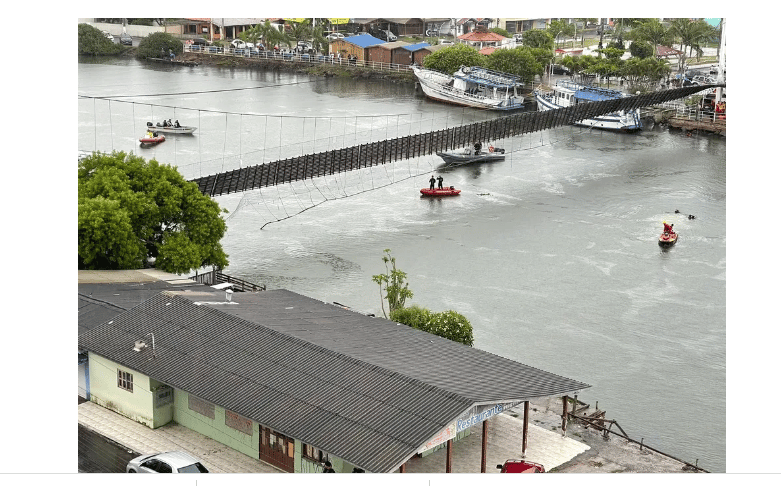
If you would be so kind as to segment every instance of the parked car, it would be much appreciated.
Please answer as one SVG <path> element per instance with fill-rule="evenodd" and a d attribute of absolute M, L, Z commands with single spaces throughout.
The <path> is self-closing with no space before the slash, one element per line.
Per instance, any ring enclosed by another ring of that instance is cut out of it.
<path fill-rule="evenodd" d="M 439 39 L 439 45 L 452 45 L 454 44 L 453 41 L 445 39 Z"/>
<path fill-rule="evenodd" d="M 567 75 L 571 75 L 572 71 L 568 68 L 562 65 L 558 64 L 553 64 L 552 67 L 552 71 L 551 69 L 552 74 Z"/>
<path fill-rule="evenodd" d="M 132 46 L 133 42 L 131 36 L 125 32 L 123 32 L 120 36 L 120 43 L 123 45 L 128 45 Z"/>
<path fill-rule="evenodd" d="M 331 32 L 325 37 L 330 41 L 336 40 L 340 39 L 342 39 L 346 36 L 344 34 L 337 32 Z"/>
<path fill-rule="evenodd" d="M 198 459 L 187 453 L 178 451 L 166 452 L 142 455 L 131 460 L 126 467 L 126 473 L 208 473 L 209 471 L 200 463 Z"/>
<path fill-rule="evenodd" d="M 545 469 L 543 465 L 537 463 L 516 459 L 504 461 L 506 463 L 497 465 L 497 469 L 501 469 L 500 473 L 544 473 Z"/>
<path fill-rule="evenodd" d="M 105 37 L 113 42 L 114 41 L 114 37 L 110 33 L 106 31 L 102 31 L 102 33 Z"/>
<path fill-rule="evenodd" d="M 233 39 L 235 40 L 231 41 L 230 46 L 235 49 L 246 49 L 255 47 L 256 46 L 252 43 L 246 42 L 240 39 Z"/>
<path fill-rule="evenodd" d="M 305 41 L 298 41 L 296 48 L 295 46 L 295 51 L 302 54 L 305 53 L 314 53 L 313 45 L 311 42 Z"/>

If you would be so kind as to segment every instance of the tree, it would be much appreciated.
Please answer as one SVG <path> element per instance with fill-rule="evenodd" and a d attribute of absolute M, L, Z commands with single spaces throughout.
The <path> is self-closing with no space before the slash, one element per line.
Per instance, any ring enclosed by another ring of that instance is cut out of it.
<path fill-rule="evenodd" d="M 489 29 L 489 31 L 500 35 L 504 37 L 509 38 L 513 36 L 506 30 L 498 27 L 496 27 L 494 28 Z"/>
<path fill-rule="evenodd" d="M 423 60 L 423 66 L 428 69 L 436 70 L 448 74 L 452 74 L 458 70 L 461 66 L 483 66 L 487 63 L 486 56 L 481 55 L 477 50 L 464 44 L 457 44 L 437 51 L 427 56 Z"/>
<path fill-rule="evenodd" d="M 142 39 L 139 43 L 137 51 L 137 57 L 140 58 L 160 57 L 161 52 L 167 55 L 170 48 L 176 55 L 180 55 L 183 51 L 183 45 L 181 41 L 170 34 L 159 32 L 155 32 Z"/>
<path fill-rule="evenodd" d="M 656 56 L 657 46 L 668 44 L 671 40 L 671 35 L 661 22 L 657 19 L 654 18 L 648 19 L 636 26 L 630 33 L 633 40 L 646 41 L 653 45 L 654 52 L 654 56 Z"/>
<path fill-rule="evenodd" d="M 151 258 L 155 259 L 155 267 L 167 272 L 179 274 L 205 266 L 226 267 L 229 261 L 219 242 L 227 229 L 218 204 L 200 192 L 196 184 L 187 181 L 171 166 L 121 152 L 106 154 L 97 152 L 79 162 L 78 173 L 78 251 L 79 269 L 126 269 L 143 268 Z"/>
<path fill-rule="evenodd" d="M 532 48 L 544 48 L 550 51 L 552 51 L 554 47 L 554 38 L 548 31 L 542 30 L 535 29 L 524 32 L 522 35 L 522 42 L 524 46 Z"/>
<path fill-rule="evenodd" d="M 516 75 L 520 77 L 526 82 L 531 82 L 535 75 L 543 76 L 545 64 L 541 63 L 535 56 L 530 48 L 524 47 L 518 47 L 511 49 L 497 49 L 487 57 L 486 67 L 498 71 Z M 548 59 L 552 57 L 551 53 L 547 52 Z"/>
<path fill-rule="evenodd" d="M 119 54 L 123 49 L 120 44 L 116 44 L 110 40 L 98 29 L 90 25 L 82 23 L 78 25 L 78 54 L 101 55 L 112 55 Z"/>
<path fill-rule="evenodd" d="M 406 278 L 406 273 L 396 268 L 396 262 L 395 257 L 392 257 L 390 249 L 384 249 L 385 256 L 382 259 L 385 264 L 386 270 L 385 274 L 374 275 L 372 278 L 374 282 L 379 284 L 380 290 L 383 315 L 387 318 L 384 307 L 384 301 L 387 299 L 389 306 L 389 313 L 393 314 L 393 311 L 404 307 L 406 300 L 413 297 L 413 293 L 408 287 L 408 283 L 405 282 Z M 382 296 L 383 284 L 385 285 L 385 297 Z"/>
<path fill-rule="evenodd" d="M 633 41 L 629 46 L 629 51 L 632 57 L 642 59 L 648 58 L 654 55 L 653 47 L 650 43 L 643 41 Z"/>
<path fill-rule="evenodd" d="M 620 71 L 621 76 L 627 80 L 628 85 L 627 89 L 631 92 L 642 91 L 650 91 L 660 80 L 669 75 L 670 71 L 669 65 L 666 61 L 650 57 L 641 59 L 633 57 L 625 61 Z"/>
<path fill-rule="evenodd" d="M 438 313 L 433 313 L 427 309 L 416 306 L 398 309 L 390 314 L 390 319 L 396 322 L 457 342 L 470 346 L 474 345 L 473 329 L 470 323 L 466 317 L 456 312 L 451 310 Z"/>

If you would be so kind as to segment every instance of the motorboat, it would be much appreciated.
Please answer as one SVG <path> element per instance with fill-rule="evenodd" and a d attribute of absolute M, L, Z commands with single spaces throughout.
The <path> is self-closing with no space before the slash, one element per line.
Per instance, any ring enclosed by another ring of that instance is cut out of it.
<path fill-rule="evenodd" d="M 502 148 L 495 148 L 490 145 L 487 151 L 482 150 L 481 144 L 476 143 L 474 147 L 467 147 L 463 149 L 447 152 L 436 152 L 436 155 L 440 157 L 448 164 L 458 165 L 475 162 L 485 162 L 500 161 L 505 159 L 505 150 Z"/>
<path fill-rule="evenodd" d="M 678 234 L 673 230 L 673 225 L 665 222 L 663 223 L 664 227 L 663 232 L 660 236 L 658 242 L 659 246 L 663 247 L 670 247 L 676 243 L 678 238 Z"/>
<path fill-rule="evenodd" d="M 160 122 L 155 126 L 152 125 L 151 122 L 147 122 L 147 126 L 157 132 L 173 134 L 191 134 L 196 131 L 197 127 L 187 126 L 163 126 Z"/>
<path fill-rule="evenodd" d="M 563 108 L 589 102 L 619 99 L 628 96 L 617 90 L 580 84 L 567 80 L 559 80 L 551 91 L 543 91 L 540 87 L 534 91 L 535 98 L 537 102 L 538 111 L 544 111 Z M 573 124 L 578 126 L 616 131 L 633 131 L 640 130 L 642 126 L 639 109 L 628 111 L 620 111 L 577 121 Z"/>
<path fill-rule="evenodd" d="M 432 189 L 428 188 L 420 189 L 421 197 L 430 197 L 451 196 L 455 196 L 460 194 L 461 190 L 453 188 L 455 186 L 451 186 L 446 188 L 440 188 Z"/>
<path fill-rule="evenodd" d="M 458 71 L 451 75 L 413 65 L 412 69 L 425 95 L 431 99 L 463 106 L 502 111 L 523 109 L 524 98 L 520 91 L 524 84 L 519 77 L 509 74 L 478 67 L 461 66 Z"/>
<path fill-rule="evenodd" d="M 148 136 L 148 135 L 139 139 L 142 146 L 145 146 L 154 145 L 162 142 L 165 141 L 165 137 L 161 134 L 159 134 L 159 135 L 151 137 Z"/>

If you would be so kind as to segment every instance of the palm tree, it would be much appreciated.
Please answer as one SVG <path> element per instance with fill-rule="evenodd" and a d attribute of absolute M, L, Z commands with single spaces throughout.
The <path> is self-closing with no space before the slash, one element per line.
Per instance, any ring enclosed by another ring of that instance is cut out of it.
<path fill-rule="evenodd" d="M 670 33 L 658 19 L 649 19 L 640 24 L 634 29 L 632 31 L 632 37 L 636 40 L 643 40 L 651 43 L 654 47 L 654 58 L 657 54 L 659 45 L 663 45 L 669 42 L 670 38 Z"/>
<path fill-rule="evenodd" d="M 685 69 L 685 62 L 687 55 L 686 51 L 688 47 L 688 56 L 690 58 L 693 50 L 699 58 L 702 54 L 702 45 L 709 40 L 713 40 L 717 33 L 715 29 L 702 20 L 692 21 L 688 19 L 675 19 L 671 25 L 669 30 L 670 34 L 676 37 L 680 42 L 680 49 L 682 53 L 679 57 L 678 71 L 682 73 Z"/>

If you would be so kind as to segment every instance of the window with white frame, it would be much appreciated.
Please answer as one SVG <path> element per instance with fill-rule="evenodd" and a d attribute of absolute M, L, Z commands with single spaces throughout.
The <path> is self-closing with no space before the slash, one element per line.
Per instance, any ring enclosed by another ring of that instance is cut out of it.
<path fill-rule="evenodd" d="M 126 390 L 133 393 L 133 376 L 131 373 L 120 370 L 118 370 L 118 387 L 122 389 Z"/>

